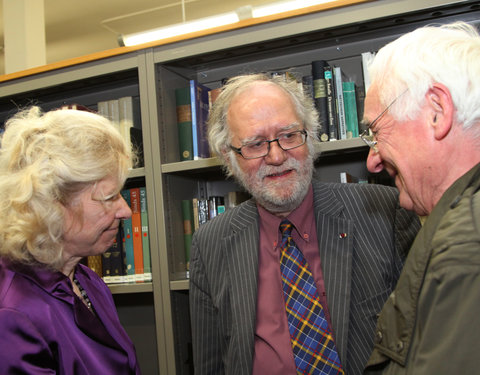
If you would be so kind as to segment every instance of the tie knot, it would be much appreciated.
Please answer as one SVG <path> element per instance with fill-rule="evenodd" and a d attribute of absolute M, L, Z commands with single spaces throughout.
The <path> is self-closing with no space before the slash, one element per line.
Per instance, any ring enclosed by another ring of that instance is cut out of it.
<path fill-rule="evenodd" d="M 287 219 L 284 219 L 280 224 L 280 229 L 282 236 L 290 236 L 292 231 L 293 227 L 292 223 Z"/>

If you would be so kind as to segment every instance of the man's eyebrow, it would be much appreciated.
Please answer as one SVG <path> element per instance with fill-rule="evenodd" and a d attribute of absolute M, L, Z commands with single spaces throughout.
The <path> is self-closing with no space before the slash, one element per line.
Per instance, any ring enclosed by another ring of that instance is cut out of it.
<path fill-rule="evenodd" d="M 255 142 L 261 140 L 267 140 L 267 137 L 259 135 L 255 135 L 253 136 L 245 139 L 241 141 L 242 145 L 249 144 L 247 143 Z M 279 129 L 279 133 L 291 130 L 295 128 L 300 126 L 301 125 L 297 122 L 293 122 L 293 123 L 287 125 Z"/>

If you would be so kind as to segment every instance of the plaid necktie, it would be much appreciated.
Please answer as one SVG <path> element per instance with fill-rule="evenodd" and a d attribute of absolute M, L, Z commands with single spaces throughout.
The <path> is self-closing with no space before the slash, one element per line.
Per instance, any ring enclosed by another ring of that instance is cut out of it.
<path fill-rule="evenodd" d="M 315 282 L 306 260 L 291 237 L 292 224 L 285 218 L 280 225 L 280 230 L 282 234 L 281 246 L 282 252 L 280 262 L 288 324 L 297 372 L 299 374 L 344 374 L 336 349 L 332 333 L 325 316 L 324 311 L 319 299 Z"/>

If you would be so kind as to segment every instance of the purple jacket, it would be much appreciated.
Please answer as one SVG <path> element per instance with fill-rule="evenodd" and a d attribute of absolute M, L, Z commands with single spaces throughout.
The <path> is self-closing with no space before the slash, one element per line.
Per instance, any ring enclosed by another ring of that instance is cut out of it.
<path fill-rule="evenodd" d="M 140 374 L 134 346 L 120 323 L 111 293 L 106 285 L 93 271 L 82 265 L 76 267 L 76 277 L 88 294 L 97 315 L 91 314 L 84 304 L 73 292 L 70 280 L 60 272 L 54 272 L 41 268 L 15 265 L 0 257 L 0 374 L 24 373 L 33 374 L 66 374 L 70 375 L 95 374 Z"/>

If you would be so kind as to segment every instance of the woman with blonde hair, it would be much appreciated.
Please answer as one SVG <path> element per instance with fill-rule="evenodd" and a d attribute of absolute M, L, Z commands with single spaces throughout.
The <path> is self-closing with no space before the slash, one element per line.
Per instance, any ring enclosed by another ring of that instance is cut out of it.
<path fill-rule="evenodd" d="M 132 212 L 120 194 L 133 160 L 130 149 L 110 121 L 94 113 L 68 109 L 55 110 L 44 113 L 36 106 L 17 114 L 6 122 L 0 150 L 0 189 L 2 196 L 0 203 L 0 324 L 2 331 L 0 338 L 0 373 L 57 374 L 140 374 L 134 346 L 120 323 L 111 293 L 100 277 L 79 262 L 87 256 L 102 254 L 112 245 L 122 219 L 130 217 Z"/>

